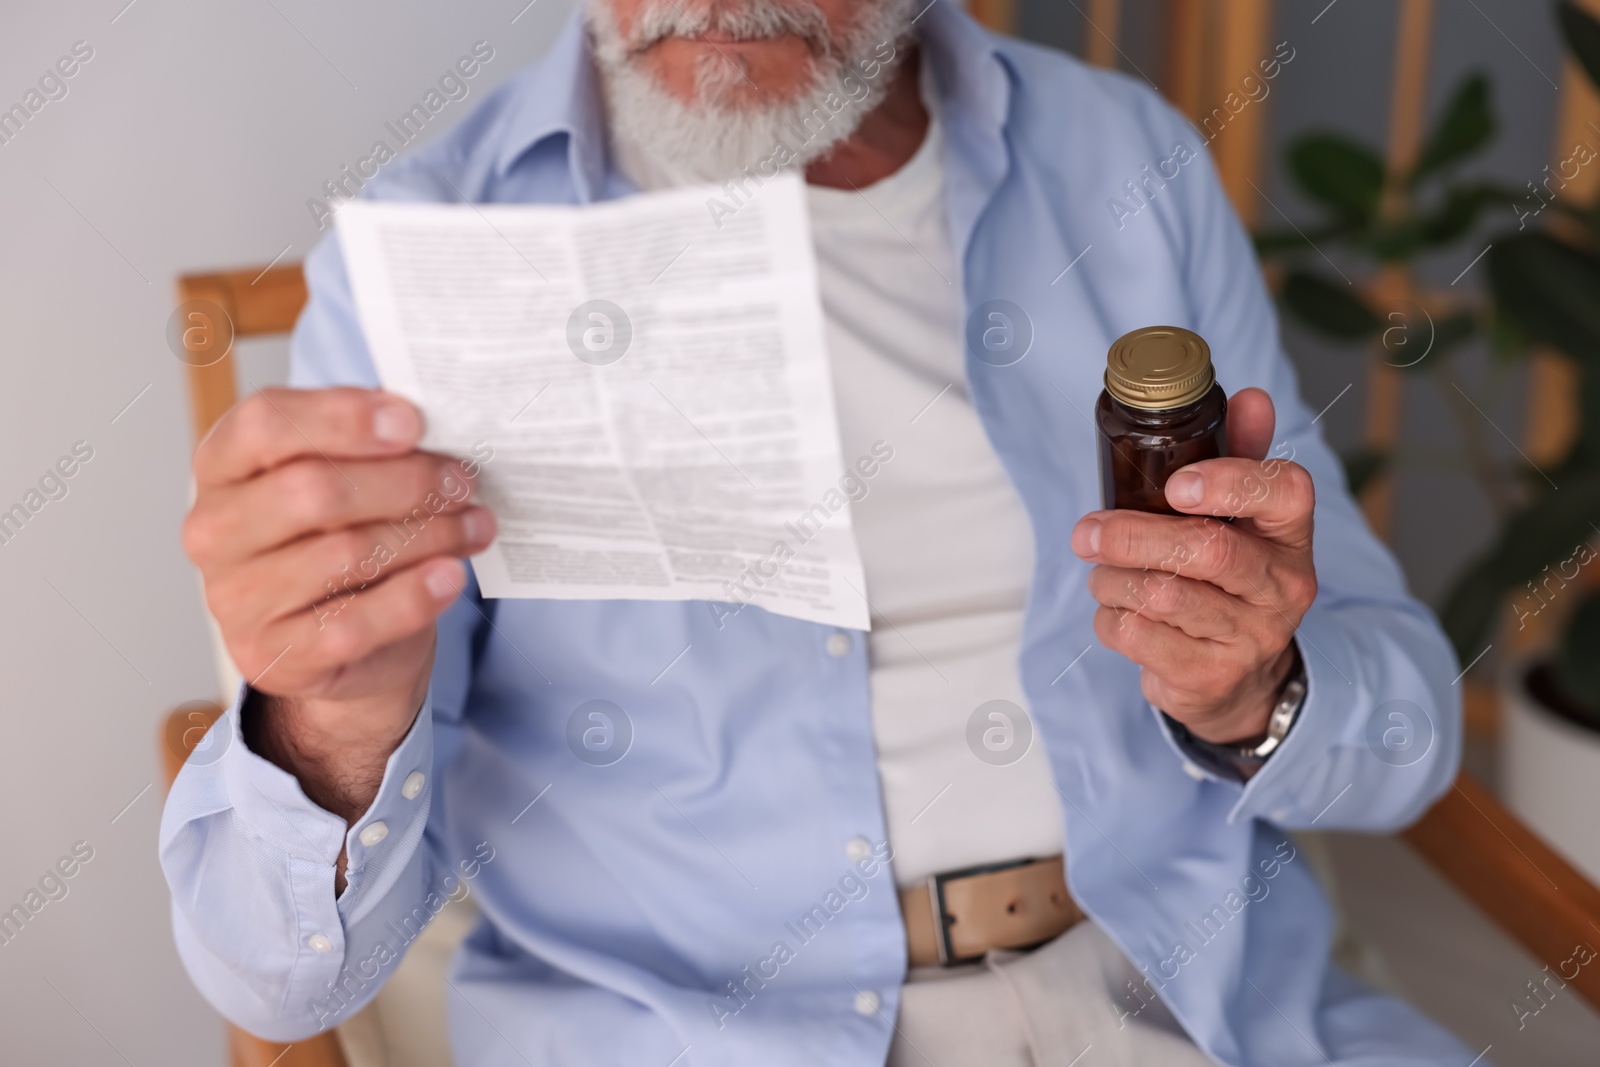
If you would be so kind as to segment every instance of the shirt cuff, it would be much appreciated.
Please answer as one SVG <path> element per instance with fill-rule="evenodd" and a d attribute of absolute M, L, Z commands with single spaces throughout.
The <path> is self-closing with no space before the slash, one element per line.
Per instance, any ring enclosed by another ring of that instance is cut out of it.
<path fill-rule="evenodd" d="M 1297 628 L 1295 640 L 1300 647 L 1307 689 L 1299 715 L 1281 744 L 1248 781 L 1229 816 L 1229 823 L 1258 817 L 1291 828 L 1310 826 L 1322 812 L 1316 808 L 1329 802 L 1325 787 L 1332 750 L 1339 744 L 1361 693 L 1353 680 L 1360 676 L 1351 640 L 1328 609 L 1313 605 Z"/>
<path fill-rule="evenodd" d="M 347 851 L 346 888 L 339 898 L 340 911 L 347 924 L 363 918 L 399 881 L 422 842 L 431 805 L 434 734 L 432 727 L 433 694 L 431 685 L 409 733 L 388 758 L 379 791 L 365 813 L 348 827 L 344 843 Z"/>
<path fill-rule="evenodd" d="M 237 817 L 266 843 L 301 861 L 335 865 L 342 849 L 348 849 L 347 869 L 354 872 L 366 865 L 370 851 L 394 831 L 409 830 L 414 822 L 418 836 L 426 819 L 431 784 L 426 777 L 432 761 L 431 688 L 409 732 L 388 759 L 378 795 L 366 813 L 352 825 L 317 805 L 305 793 L 296 777 L 249 749 L 241 729 L 241 712 L 252 691 L 242 682 L 238 697 L 223 720 L 229 732 L 227 747 L 219 761 L 228 799 Z"/>

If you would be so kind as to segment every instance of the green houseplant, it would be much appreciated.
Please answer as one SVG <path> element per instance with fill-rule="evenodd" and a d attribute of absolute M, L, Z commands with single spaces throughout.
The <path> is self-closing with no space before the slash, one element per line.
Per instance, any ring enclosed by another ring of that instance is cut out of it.
<path fill-rule="evenodd" d="M 1369 350 L 1381 343 L 1388 361 L 1412 375 L 1432 379 L 1455 418 L 1466 447 L 1454 456 L 1359 450 L 1343 457 L 1354 492 L 1379 473 L 1407 462 L 1457 462 L 1469 468 L 1497 516 L 1498 530 L 1490 546 L 1458 575 L 1441 607 L 1441 616 L 1463 664 L 1474 662 L 1489 644 L 1509 605 L 1516 626 L 1548 609 L 1564 619 L 1554 651 L 1531 667 L 1525 681 L 1533 697 L 1555 714 L 1600 736 L 1600 592 L 1583 592 L 1584 570 L 1595 566 L 1600 533 L 1600 202 L 1578 202 L 1564 190 L 1584 167 L 1600 167 L 1600 127 L 1520 188 L 1464 178 L 1460 168 L 1488 147 L 1498 127 L 1487 78 L 1472 74 L 1457 86 L 1408 173 L 1390 173 L 1378 151 L 1337 134 L 1313 132 L 1290 143 L 1286 169 L 1298 189 L 1318 207 L 1321 217 L 1314 225 L 1257 235 L 1258 253 L 1284 270 L 1280 301 L 1287 315 L 1319 334 Z M 1508 462 L 1496 457 L 1500 434 L 1454 370 L 1453 355 L 1474 339 L 1493 347 L 1487 393 L 1502 387 L 1518 363 L 1539 346 L 1570 356 L 1579 369 L 1580 430 L 1564 457 L 1539 469 L 1518 451 Z M 1479 296 L 1454 289 L 1429 312 L 1426 303 L 1397 308 L 1349 281 L 1325 255 L 1330 252 L 1371 269 L 1408 265 L 1425 255 L 1453 250 L 1462 264 L 1485 245 L 1486 292 Z M 1600 22 L 1565 0 L 1555 6 L 1565 44 L 1591 81 L 1600 86 Z"/>

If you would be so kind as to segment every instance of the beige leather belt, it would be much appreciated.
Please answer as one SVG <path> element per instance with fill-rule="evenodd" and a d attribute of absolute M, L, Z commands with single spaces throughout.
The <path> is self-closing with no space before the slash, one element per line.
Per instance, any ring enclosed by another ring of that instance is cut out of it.
<path fill-rule="evenodd" d="M 906 932 L 910 966 L 950 965 L 978 960 L 991 949 L 1017 949 L 1035 946 L 1055 938 L 1085 917 L 1069 894 L 1064 877 L 1064 858 L 1060 856 L 981 866 L 930 876 L 924 884 L 899 891 Z"/>

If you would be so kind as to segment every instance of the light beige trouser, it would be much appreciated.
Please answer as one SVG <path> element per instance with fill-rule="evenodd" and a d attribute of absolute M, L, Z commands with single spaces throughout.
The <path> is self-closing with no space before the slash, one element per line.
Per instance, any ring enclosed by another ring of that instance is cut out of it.
<path fill-rule="evenodd" d="M 1157 1001 L 1142 1007 L 1124 983 L 1143 978 L 1094 922 L 1085 920 L 1053 941 L 1029 953 L 991 952 L 984 962 L 959 969 L 918 968 L 908 975 L 886 1067 L 1151 1067 L 1210 1067 L 1211 1062 L 1193 1045 L 1164 1006 Z"/>

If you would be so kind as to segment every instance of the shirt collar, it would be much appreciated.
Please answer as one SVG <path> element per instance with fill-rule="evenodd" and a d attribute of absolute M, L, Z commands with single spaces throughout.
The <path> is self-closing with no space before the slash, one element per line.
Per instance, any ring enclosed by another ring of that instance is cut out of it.
<path fill-rule="evenodd" d="M 502 178 L 529 151 L 551 137 L 565 135 L 571 177 L 581 200 L 593 200 L 604 184 L 608 154 L 599 87 L 580 5 L 570 18 L 549 54 L 530 71 L 517 90 L 518 101 L 509 112 L 496 161 L 496 174 Z M 932 66 L 943 107 L 953 120 L 972 122 L 981 140 L 1000 142 L 1010 95 L 1009 70 L 996 50 L 995 40 L 952 0 L 931 0 L 914 22 L 925 58 Z"/>
<path fill-rule="evenodd" d="M 944 113 L 978 124 L 997 136 L 1004 124 L 1010 103 L 1010 69 L 997 50 L 995 37 L 980 25 L 953 0 L 931 0 L 914 22 L 925 60 L 933 69 Z"/>
<path fill-rule="evenodd" d="M 509 113 L 495 164 L 497 176 L 504 177 L 523 155 L 549 138 L 565 135 L 571 177 L 581 200 L 593 200 L 604 184 L 607 154 L 598 81 L 589 49 L 587 32 L 580 3 L 546 57 L 531 68 L 517 91 L 518 100 Z"/>

